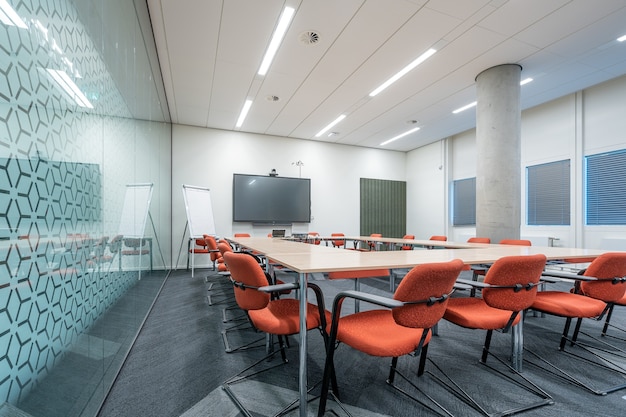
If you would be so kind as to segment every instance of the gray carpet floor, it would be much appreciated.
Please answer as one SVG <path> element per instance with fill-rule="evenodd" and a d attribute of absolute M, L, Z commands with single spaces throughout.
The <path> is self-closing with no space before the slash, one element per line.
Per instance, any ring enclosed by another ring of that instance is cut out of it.
<path fill-rule="evenodd" d="M 229 285 L 224 278 L 210 271 L 196 271 L 195 278 L 185 271 L 174 271 L 168 279 L 100 412 L 99 417 L 149 416 L 153 417 L 240 416 L 239 411 L 221 387 L 224 381 L 266 354 L 264 347 L 231 353 L 225 353 L 220 331 L 239 322 L 223 322 L 223 308 L 228 304 L 220 304 L 221 294 L 229 294 Z M 466 389 L 480 398 L 487 408 L 501 410 L 532 398 L 478 362 L 485 335 L 483 331 L 464 329 L 443 321 L 438 326 L 438 335 L 430 343 L 429 358 Z M 394 391 L 385 382 L 390 362 L 387 358 L 370 357 L 341 345 L 336 354 L 336 369 L 342 401 L 354 416 L 429 416 L 436 415 Z M 552 396 L 554 404 L 524 412 L 524 416 L 584 417 L 589 416 L 626 416 L 626 389 L 603 396 L 595 395 L 551 375 L 540 368 L 524 363 L 524 374 Z M 288 353 L 289 362 L 256 377 L 233 385 L 233 389 L 255 416 L 272 415 L 297 397 L 298 353 L 298 338 L 292 336 Z M 524 326 L 525 346 L 600 386 L 626 383 L 622 376 L 612 376 L 559 351 L 557 347 L 564 320 L 556 317 L 541 317 L 528 314 Z M 417 357 L 402 357 L 399 366 L 419 386 L 445 405 L 455 416 L 480 415 L 451 394 L 431 376 L 416 377 Z M 308 359 L 309 379 L 311 386 L 320 380 L 324 363 L 324 349 L 321 335 L 313 330 L 308 337 L 309 355 Z M 328 281 L 317 275 L 316 281 L 324 291 L 327 307 L 331 306 L 333 297 L 338 291 L 352 287 L 351 281 Z M 495 333 L 491 350 L 505 361 L 510 353 L 510 334 Z M 388 282 L 380 279 L 362 280 L 361 290 L 388 295 Z M 249 329 L 229 332 L 229 342 L 234 346 L 262 336 Z M 600 333 L 601 323 L 587 320 L 582 328 L 594 336 Z M 328 415 L 346 415 L 336 403 L 330 401 Z M 616 310 L 613 323 L 626 324 L 623 310 Z M 314 399 L 309 406 L 309 415 L 316 415 L 318 402 Z M 226 312 L 228 318 L 236 317 L 239 313 L 236 308 Z M 626 341 L 614 341 L 616 345 L 626 348 Z M 426 368 L 437 374 L 435 367 L 429 363 Z M 212 294 L 213 306 L 208 303 L 207 294 Z M 210 292 L 205 278 L 214 285 Z M 279 362 L 277 357 L 263 365 Z M 299 412 L 293 411 L 288 416 L 297 416 Z M 626 359 L 617 357 L 617 361 L 624 363 Z M 353 308 L 346 303 L 346 312 Z"/>

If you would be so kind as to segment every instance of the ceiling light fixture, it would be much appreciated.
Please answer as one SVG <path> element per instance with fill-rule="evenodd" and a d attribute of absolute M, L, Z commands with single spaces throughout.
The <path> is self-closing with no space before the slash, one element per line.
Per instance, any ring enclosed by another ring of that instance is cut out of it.
<path fill-rule="evenodd" d="M 427 59 L 437 52 L 435 49 L 431 48 L 421 55 L 416 59 L 382 84 L 377 88 L 370 93 L 369 96 L 373 97 L 377 95 L 385 89 L 405 75 L 413 69 L 422 63 Z"/>
<path fill-rule="evenodd" d="M 477 101 L 475 101 L 455 110 L 451 113 L 456 114 L 471 108 L 477 105 Z M 520 81 L 520 86 L 522 86 L 529 83 L 533 81 L 533 78 L 528 77 Z"/>
<path fill-rule="evenodd" d="M 338 117 L 332 122 L 315 135 L 315 137 L 319 137 L 329 130 L 344 119 L 345 119 L 346 115 L 344 114 L 343 114 Z"/>
<path fill-rule="evenodd" d="M 420 130 L 420 128 L 418 127 L 412 129 L 394 137 L 381 143 L 380 146 L 384 146 L 394 141 Z"/>
<path fill-rule="evenodd" d="M 0 0 L 0 21 L 6 25 L 11 26 L 16 26 L 23 29 L 29 29 L 25 23 L 6 0 Z"/>
<path fill-rule="evenodd" d="M 624 35 L 618 38 L 617 37 L 617 41 L 622 42 L 626 41 L 626 35 Z"/>
<path fill-rule="evenodd" d="M 74 82 L 68 75 L 65 71 L 47 68 L 46 71 L 63 91 L 68 94 L 72 101 L 82 107 L 93 109 L 94 107 Z"/>
<path fill-rule="evenodd" d="M 267 72 L 276 53 L 288 28 L 291 20 L 296 10 L 290 7 L 286 7 L 281 16 L 278 25 L 275 30 L 258 72 L 258 74 L 264 76 Z"/>
<path fill-rule="evenodd" d="M 455 110 L 451 113 L 456 114 L 471 108 L 477 105 L 477 101 L 475 101 L 473 102 Z"/>
<path fill-rule="evenodd" d="M 251 99 L 247 99 L 249 100 L 246 100 L 240 114 L 235 127 L 239 128 L 241 127 L 249 111 L 253 101 Z"/>

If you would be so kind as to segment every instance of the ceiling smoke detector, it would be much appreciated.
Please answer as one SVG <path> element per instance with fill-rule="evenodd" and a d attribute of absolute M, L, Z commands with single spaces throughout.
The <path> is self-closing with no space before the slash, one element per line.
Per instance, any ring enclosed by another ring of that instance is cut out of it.
<path fill-rule="evenodd" d="M 318 43 L 319 41 L 319 35 L 317 32 L 313 31 L 305 31 L 299 35 L 299 38 L 300 42 L 306 45 L 313 45 Z"/>
<path fill-rule="evenodd" d="M 266 97 L 267 101 L 274 102 L 278 101 L 281 99 L 278 96 L 274 95 L 270 95 Z"/>

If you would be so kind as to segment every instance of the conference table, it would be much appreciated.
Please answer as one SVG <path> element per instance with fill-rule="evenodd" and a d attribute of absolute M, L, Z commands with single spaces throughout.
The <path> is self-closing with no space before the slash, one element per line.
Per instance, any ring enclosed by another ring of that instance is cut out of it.
<path fill-rule="evenodd" d="M 415 244 L 419 242 L 425 246 L 443 247 L 443 249 L 431 250 L 361 251 L 343 249 L 311 244 L 280 238 L 256 237 L 239 237 L 227 239 L 241 247 L 262 255 L 272 263 L 279 264 L 298 274 L 300 289 L 306 288 L 309 273 L 326 273 L 334 271 L 349 271 L 375 269 L 390 269 L 411 268 L 417 265 L 436 262 L 445 262 L 459 258 L 467 265 L 489 264 L 504 256 L 512 256 L 544 254 L 548 260 L 575 260 L 579 258 L 593 258 L 607 251 L 588 249 L 553 247 L 522 246 L 491 244 L 479 244 L 433 241 L 417 241 L 413 239 L 393 239 L 395 244 Z M 300 417 L 307 417 L 307 342 L 306 319 L 307 291 L 299 291 L 300 312 L 299 380 Z M 523 339 L 522 325 L 512 327 L 512 366 L 519 371 L 522 367 Z M 385 238 L 359 237 L 344 237 L 346 239 L 381 240 Z"/>

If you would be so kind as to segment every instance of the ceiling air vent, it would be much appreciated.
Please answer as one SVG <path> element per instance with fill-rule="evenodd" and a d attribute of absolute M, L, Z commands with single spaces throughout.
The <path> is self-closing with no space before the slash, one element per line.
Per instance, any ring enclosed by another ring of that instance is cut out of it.
<path fill-rule="evenodd" d="M 300 42 L 306 45 L 313 45 L 318 43 L 319 41 L 319 35 L 317 32 L 313 31 L 305 31 L 299 35 L 299 38 Z"/>

